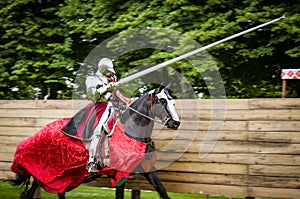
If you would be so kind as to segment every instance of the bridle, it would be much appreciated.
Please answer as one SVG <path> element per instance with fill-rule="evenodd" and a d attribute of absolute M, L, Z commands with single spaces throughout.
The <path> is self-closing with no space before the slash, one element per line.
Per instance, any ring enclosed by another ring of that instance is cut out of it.
<path fill-rule="evenodd" d="M 161 120 L 156 120 L 152 118 L 151 117 L 144 114 L 140 112 L 135 109 L 134 109 L 129 106 L 126 107 L 131 110 L 144 117 L 155 122 L 165 125 L 167 122 L 168 121 L 164 122 L 160 121 Z"/>
<path fill-rule="evenodd" d="M 161 124 L 162 124 L 164 127 L 169 120 L 170 119 L 169 117 L 170 113 L 169 115 L 169 112 L 167 118 L 169 118 L 169 119 L 166 119 L 163 123 L 162 120 L 157 120 L 149 116 L 144 114 L 133 108 L 127 105 L 126 104 L 126 109 L 128 109 L 150 120 L 151 121 Z M 146 137 L 144 138 L 133 136 L 125 132 L 124 132 L 127 136 L 139 141 L 149 144 L 153 143 L 152 142 L 152 138 L 150 137 Z M 150 111 L 153 112 L 153 104 L 154 106 L 153 99 L 153 93 L 151 93 L 150 96 L 150 101 L 149 99 L 150 105 Z"/>
<path fill-rule="evenodd" d="M 169 121 L 170 117 L 169 117 L 170 115 L 169 112 L 167 116 L 163 118 L 164 120 L 164 122 L 160 121 L 162 120 L 157 120 L 149 116 L 144 114 L 133 108 L 127 105 L 126 104 L 126 109 L 129 109 L 142 116 L 154 122 L 159 123 L 165 125 L 167 125 L 165 124 Z M 153 109 L 153 93 L 151 93 L 150 96 L 150 110 L 152 113 Z"/>

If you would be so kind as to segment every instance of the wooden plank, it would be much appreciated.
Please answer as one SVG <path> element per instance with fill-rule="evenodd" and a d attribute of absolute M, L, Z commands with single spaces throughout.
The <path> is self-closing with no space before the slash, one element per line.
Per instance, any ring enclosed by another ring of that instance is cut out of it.
<path fill-rule="evenodd" d="M 201 130 L 197 131 L 187 130 L 172 130 L 164 128 L 158 131 L 155 131 L 152 137 L 155 140 L 195 140 L 202 141 L 206 139 L 206 136 L 213 135 L 216 136 L 211 136 L 211 140 L 226 141 L 247 141 L 247 140 L 255 142 L 272 142 L 293 143 L 300 143 L 300 139 L 299 132 L 280 132 L 282 131 L 274 132 L 262 132 L 256 131 L 258 132 L 235 131 L 221 131 L 223 132 L 215 131 L 205 131 Z M 0 132 L 1 134 L 1 129 Z"/>
<path fill-rule="evenodd" d="M 251 175 L 255 175 L 274 176 L 287 176 L 296 177 L 300 177 L 300 165 L 294 166 L 289 166 L 265 165 L 249 165 L 249 174 Z"/>
<path fill-rule="evenodd" d="M 181 125 L 180 125 L 179 129 L 188 130 L 208 130 L 212 131 L 217 130 L 246 130 L 246 125 L 247 125 L 246 121 L 202 121 L 198 122 L 188 121 L 182 121 Z M 57 119 L 49 118 L 14 118 L 13 120 L 10 118 L 2 118 L 4 117 L 0 118 L 0 126 L 4 126 L 31 127 L 40 127 L 52 122 L 56 120 Z"/>
<path fill-rule="evenodd" d="M 72 102 L 67 100 L 0 100 L 0 108 L 9 108 L 13 109 L 26 108 L 41 108 L 58 109 L 62 108 L 62 107 L 71 109 L 72 107 Z"/>
<path fill-rule="evenodd" d="M 53 118 L 58 119 L 60 118 L 71 117 L 76 114 L 76 111 L 71 109 L 0 109 L 0 117 L 7 117 L 12 119 L 17 118 L 23 117 L 30 118 Z"/>
<path fill-rule="evenodd" d="M 247 186 L 254 187 L 266 187 L 273 188 L 271 187 L 278 188 L 284 188 L 295 189 L 299 189 L 300 185 L 300 182 L 298 177 L 289 176 L 291 177 L 285 176 L 281 176 L 283 177 L 277 176 L 272 177 L 268 176 L 249 176 L 251 175 L 247 176 Z"/>
<path fill-rule="evenodd" d="M 278 188 L 260 187 L 250 187 L 248 190 L 248 194 L 246 195 L 253 197 L 273 198 L 284 199 L 299 199 L 300 194 L 300 190 L 299 187 L 295 189 L 282 188 Z"/>
<path fill-rule="evenodd" d="M 212 195 L 216 195 L 245 196 L 248 188 L 241 186 L 218 185 L 208 184 L 201 184 L 185 183 L 167 182 L 163 182 L 163 184 L 168 192 L 186 193 L 199 194 Z M 153 190 L 153 188 L 150 184 L 146 182 L 142 183 L 141 181 L 136 180 L 132 180 L 127 183 L 126 188 L 132 189 L 136 187 L 141 187 L 143 191 L 144 190 Z"/>
<path fill-rule="evenodd" d="M 10 153 L 14 154 L 16 150 L 18 143 L 14 143 L 16 144 L 0 144 L 0 153 Z"/>
<path fill-rule="evenodd" d="M 300 154 L 300 144 L 280 143 L 251 142 L 231 141 L 209 141 L 205 144 L 199 141 L 192 142 L 188 140 L 173 140 L 169 141 L 163 140 L 159 140 L 156 142 L 156 146 L 159 150 L 164 151 L 182 152 L 197 153 L 203 152 L 204 148 L 212 148 L 211 153 L 221 153 L 225 154 L 232 153 L 239 153 L 243 154 L 247 153 L 274 154 Z"/>
<path fill-rule="evenodd" d="M 252 186 L 261 187 L 269 187 L 292 188 L 299 188 L 300 184 L 299 178 L 295 177 L 280 177 L 258 176 L 236 175 L 225 174 L 227 175 L 219 174 L 210 174 L 196 173 L 174 172 L 157 172 L 159 178 L 164 182 L 176 182 L 205 184 L 226 185 Z"/>
<path fill-rule="evenodd" d="M 247 179 L 248 179 L 247 175 L 235 175 L 225 174 L 227 175 L 221 174 L 217 174 L 197 173 L 175 172 L 170 172 L 172 171 L 166 172 L 158 171 L 157 173 L 159 178 L 163 181 L 166 182 L 176 182 L 191 183 L 212 184 L 233 185 L 247 185 Z"/>
<path fill-rule="evenodd" d="M 195 109 L 189 110 L 186 109 L 182 110 L 177 110 L 180 120 L 186 120 L 199 121 L 206 120 L 204 121 L 219 120 L 225 120 L 227 115 L 228 110 L 227 112 L 224 108 L 224 110 L 207 110 Z"/>
<path fill-rule="evenodd" d="M 0 179 L 6 179 L 4 180 L 11 179 L 15 178 L 15 173 L 14 173 L 10 171 L 4 170 L 0 170 Z"/>
<path fill-rule="evenodd" d="M 289 188 L 283 188 L 275 187 L 277 188 L 263 187 L 252 187 L 228 185 L 223 185 L 192 183 L 182 183 L 170 182 L 164 181 L 163 184 L 168 192 L 187 193 L 199 194 L 216 195 L 221 195 L 235 197 L 243 197 L 247 196 L 252 197 L 258 197 L 280 199 L 299 199 L 300 189 L 296 188 L 295 189 Z M 155 189 L 146 181 L 144 180 L 129 180 L 126 184 L 126 189 L 153 190 Z M 91 186 L 102 187 L 111 187 L 108 179 L 99 179 L 85 185 Z"/>
<path fill-rule="evenodd" d="M 78 110 L 78 108 L 82 108 L 90 102 L 86 100 L 0 100 L 0 109 L 2 108 L 21 109 L 19 108 L 33 109 L 37 108 L 50 109 L 74 109 Z M 249 109 L 249 100 L 247 99 L 204 99 L 200 100 L 194 99 L 177 99 L 175 101 L 175 105 L 179 110 L 185 109 L 189 109 L 193 110 L 197 106 L 199 110 L 214 109 L 245 109 L 245 110 Z"/>
<path fill-rule="evenodd" d="M 216 120 L 206 121 L 195 121 L 183 120 L 178 130 L 203 130 L 201 131 L 209 130 L 211 131 L 220 129 L 226 131 L 231 131 L 235 130 L 246 131 L 247 123 L 249 123 L 249 131 L 298 131 L 300 125 L 298 121 L 250 121 L 249 122 L 245 121 L 220 121 Z M 72 113 L 65 113 L 65 115 L 61 115 L 61 113 L 53 112 L 53 115 L 46 115 L 39 117 L 33 114 L 29 117 L 15 117 L 17 118 L 1 117 L 0 120 L 0 126 L 28 126 L 32 127 L 33 124 L 43 120 L 47 122 L 41 124 L 46 124 L 56 120 L 60 118 L 66 117 L 69 115 L 71 118 Z M 23 116 L 30 114 L 25 112 L 19 115 L 25 115 Z M 64 117 L 57 117 L 62 116 Z M 158 129 L 153 129 L 156 130 Z"/>
<path fill-rule="evenodd" d="M 233 186 L 225 185 L 203 184 L 180 183 L 168 182 L 163 182 L 164 185 L 169 192 L 190 193 L 198 194 L 215 195 L 220 195 L 236 197 L 243 197 L 247 196 L 252 197 L 260 197 L 277 198 L 284 199 L 282 198 L 291 199 L 298 199 L 299 195 L 299 189 L 276 188 L 260 187 L 255 187 Z M 135 187 L 140 186 L 148 190 L 153 190 L 153 188 L 145 182 L 138 181 L 130 181 L 126 187 L 131 189 Z"/>
<path fill-rule="evenodd" d="M 248 110 L 249 108 L 249 100 L 247 99 L 181 99 L 179 100 L 175 100 L 175 106 L 179 109 L 185 109 L 192 110 L 196 109 L 199 110 L 216 109 L 220 110 L 239 109 Z"/>
<path fill-rule="evenodd" d="M 215 120 L 207 121 L 193 121 L 183 120 L 185 121 L 181 121 L 181 123 L 178 129 L 179 130 L 192 130 L 196 131 L 201 130 L 208 131 L 206 130 L 213 131 L 223 130 L 226 131 L 246 131 L 247 127 L 247 121 L 219 121 Z"/>
<path fill-rule="evenodd" d="M 208 184 L 185 183 L 167 182 L 163 182 L 163 184 L 168 192 L 187 193 L 199 194 L 218 195 L 243 196 L 247 195 L 247 187 L 241 186 L 218 185 Z M 152 190 L 154 190 L 154 189 L 147 181 L 143 180 L 128 180 L 126 184 L 126 188 L 129 189 Z M 110 187 L 107 181 L 103 181 L 100 179 L 87 184 L 90 186 L 105 187 Z"/>
<path fill-rule="evenodd" d="M 249 121 L 248 126 L 248 130 L 251 131 L 272 131 L 272 132 L 276 131 L 280 131 L 287 132 L 292 131 L 299 132 L 300 126 L 300 122 L 298 121 L 279 121 L 275 122 L 271 121 Z"/>
<path fill-rule="evenodd" d="M 300 132 L 285 132 L 279 131 L 281 132 L 249 132 L 248 136 L 248 140 L 250 141 L 257 142 L 270 142 L 293 143 L 300 143 Z"/>
<path fill-rule="evenodd" d="M 168 171 L 191 172 L 206 173 L 225 174 L 247 174 L 248 170 L 247 166 L 246 165 L 236 164 L 232 164 L 212 163 L 204 163 L 200 164 L 192 162 L 174 162 L 165 167 L 163 168 L 162 169 L 158 164 L 157 168 L 161 168 L 162 171 Z"/>
<path fill-rule="evenodd" d="M 300 99 L 298 98 L 287 98 L 283 99 L 277 98 L 267 98 L 265 99 L 252 99 L 249 101 L 249 105 L 250 109 L 300 109 Z"/>
<path fill-rule="evenodd" d="M 199 153 L 183 153 L 160 152 L 159 150 L 157 160 L 160 161 L 164 161 L 168 162 L 173 161 L 185 162 L 208 163 L 225 163 L 248 164 L 252 164 L 275 165 L 281 165 L 300 166 L 300 156 L 298 155 L 273 154 L 229 154 L 231 153 L 225 154 L 218 154 L 210 153 L 203 157 L 199 155 Z"/>
<path fill-rule="evenodd" d="M 272 121 L 283 121 L 296 120 L 300 120 L 300 109 L 284 109 L 272 110 L 268 109 L 264 110 L 247 110 L 249 111 L 241 110 L 208 110 L 194 109 L 192 110 L 182 110 L 178 112 L 179 116 L 180 116 L 181 120 L 193 120 L 198 121 L 217 120 L 240 121 L 257 121 L 261 120 Z"/>
<path fill-rule="evenodd" d="M 242 131 L 205 131 L 201 130 L 197 131 L 189 130 L 181 130 L 183 129 L 173 130 L 164 128 L 164 129 L 157 131 L 154 132 L 153 136 L 152 136 L 154 140 L 197 140 L 201 141 L 205 139 L 208 135 L 212 134 L 213 135 L 218 135 L 211 138 L 217 140 L 230 141 L 246 141 L 248 138 L 248 132 Z"/>
<path fill-rule="evenodd" d="M 1 136 L 5 135 L 12 136 L 17 136 L 28 137 L 32 135 L 37 132 L 37 131 L 41 129 L 40 127 L 23 127 L 7 126 L 9 127 L 4 126 L 0 126 L 0 134 Z"/>
<path fill-rule="evenodd" d="M 14 153 L 0 152 L 0 162 L 12 162 L 13 161 Z"/>
<path fill-rule="evenodd" d="M 74 109 L 78 110 L 78 109 L 83 107 L 89 103 L 89 101 L 85 100 L 0 100 L 0 109 L 2 108 L 21 109 L 19 108 L 34 109 L 38 108 L 49 109 Z"/>
<path fill-rule="evenodd" d="M 0 162 L 0 167 L 2 171 L 10 171 L 10 169 L 11 163 L 9 162 Z"/>
<path fill-rule="evenodd" d="M 42 127 L 50 123 L 55 121 L 57 119 L 45 118 L 16 118 L 12 120 L 11 118 L 0 118 L 0 127 L 4 126 L 9 127 L 7 126 L 20 127 Z"/>
<path fill-rule="evenodd" d="M 196 106 L 200 110 L 213 109 L 223 109 L 224 102 L 226 110 L 233 109 L 241 109 L 245 110 L 252 109 L 300 109 L 299 98 L 290 98 L 282 99 L 270 98 L 268 99 L 224 99 L 226 100 L 218 99 L 203 99 L 199 100 L 195 99 L 183 99 L 175 100 L 175 105 L 180 109 L 189 109 L 193 110 Z M 78 107 L 83 107 L 90 102 L 86 100 L 0 100 L 0 108 L 10 108 L 14 109 L 25 108 L 34 108 L 57 109 L 78 109 Z"/>
<path fill-rule="evenodd" d="M 17 144 L 26 139 L 26 137 L 21 137 L 17 136 L 19 137 L 13 136 L 0 136 L 0 144 Z"/>

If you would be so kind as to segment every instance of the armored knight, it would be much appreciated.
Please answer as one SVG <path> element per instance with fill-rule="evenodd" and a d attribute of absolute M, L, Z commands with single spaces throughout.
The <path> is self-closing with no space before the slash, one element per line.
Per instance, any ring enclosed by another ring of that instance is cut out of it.
<path fill-rule="evenodd" d="M 122 95 L 115 85 L 117 79 L 113 64 L 111 60 L 107 58 L 102 58 L 98 63 L 98 68 L 96 73 L 87 77 L 85 83 L 86 83 L 87 99 L 92 101 L 88 105 L 77 113 L 68 123 L 62 131 L 67 134 L 72 136 L 79 137 L 86 142 L 86 146 L 89 151 L 89 160 L 87 164 L 87 169 L 90 173 L 93 168 L 99 167 L 99 161 L 96 156 L 99 141 L 103 140 L 102 138 L 109 137 L 113 133 L 112 129 L 116 119 L 115 107 L 112 100 L 119 101 L 123 104 L 128 105 L 133 102 Z M 105 158 L 100 161 L 101 166 L 109 165 L 109 158 Z M 108 150 L 108 146 L 103 148 Z M 108 154 L 109 150 L 104 152 Z"/>

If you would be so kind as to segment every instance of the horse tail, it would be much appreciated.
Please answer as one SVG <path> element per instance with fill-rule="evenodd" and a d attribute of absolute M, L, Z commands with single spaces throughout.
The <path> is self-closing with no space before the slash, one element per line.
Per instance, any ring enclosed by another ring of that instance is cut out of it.
<path fill-rule="evenodd" d="M 16 177 L 14 179 L 10 179 L 8 180 L 12 186 L 20 186 L 22 187 L 26 185 L 27 187 L 30 183 L 30 177 L 32 176 L 28 175 L 24 175 L 16 174 Z"/>
<path fill-rule="evenodd" d="M 36 190 L 39 185 L 38 184 L 36 180 L 34 180 L 29 190 L 30 182 L 30 175 L 24 175 L 16 174 L 16 175 L 15 179 L 12 179 L 8 180 L 11 184 L 13 186 L 25 187 L 24 191 L 21 193 L 20 198 L 21 199 L 32 199 L 34 196 Z"/>

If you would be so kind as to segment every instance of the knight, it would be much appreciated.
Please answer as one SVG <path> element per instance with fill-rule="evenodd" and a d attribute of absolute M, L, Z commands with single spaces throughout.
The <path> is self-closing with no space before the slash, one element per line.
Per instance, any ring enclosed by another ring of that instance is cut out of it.
<path fill-rule="evenodd" d="M 83 141 L 85 141 L 87 149 L 89 150 L 89 159 L 87 165 L 87 169 L 90 173 L 95 168 L 99 168 L 99 163 L 102 166 L 109 166 L 109 158 L 105 158 L 101 160 L 97 159 L 97 149 L 99 142 L 103 141 L 103 138 L 111 136 L 113 126 L 116 120 L 116 106 L 122 104 L 123 108 L 129 105 L 132 101 L 121 94 L 116 85 L 117 78 L 113 63 L 109 58 L 102 58 L 98 63 L 98 68 L 96 72 L 91 75 L 87 76 L 85 83 L 86 85 L 86 97 L 91 103 L 77 113 L 75 115 L 68 123 L 63 130 L 63 132 L 76 137 L 81 137 Z M 106 156 L 110 151 L 105 151 Z M 108 150 L 108 146 L 103 148 Z"/>

